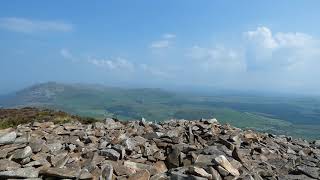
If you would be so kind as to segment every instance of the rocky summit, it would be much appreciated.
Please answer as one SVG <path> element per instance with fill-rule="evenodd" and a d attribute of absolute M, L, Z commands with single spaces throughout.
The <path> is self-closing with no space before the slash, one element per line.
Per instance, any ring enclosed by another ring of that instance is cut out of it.
<path fill-rule="evenodd" d="M 96 122 L 89 124 L 82 124 L 78 122 L 70 122 L 62 124 L 55 124 L 51 122 L 36 122 L 20 125 L 15 128 L 0 130 L 0 179 L 17 179 L 21 178 L 32 179 L 118 179 L 141 180 L 190 179 L 203 180 L 201 179 L 223 180 L 240 179 L 245 180 L 276 179 L 292 180 L 297 179 L 320 179 L 320 141 L 309 142 L 304 140 L 264 133 L 260 133 L 219 124 L 216 119 L 204 119 L 192 121 L 182 120 L 173 120 L 157 123 L 152 123 L 144 120 L 140 121 L 122 121 L 108 118 L 104 121 Z"/>

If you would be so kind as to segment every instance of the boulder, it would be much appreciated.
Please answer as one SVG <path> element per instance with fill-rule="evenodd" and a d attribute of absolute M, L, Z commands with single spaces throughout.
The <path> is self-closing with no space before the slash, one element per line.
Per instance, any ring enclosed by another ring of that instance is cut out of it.
<path fill-rule="evenodd" d="M 102 173 L 101 178 L 105 180 L 112 180 L 113 174 L 113 166 L 110 164 L 105 164 L 102 168 Z"/>
<path fill-rule="evenodd" d="M 212 179 L 212 175 L 208 173 L 202 168 L 197 167 L 193 166 L 189 167 L 188 173 L 189 172 L 191 174 L 202 177 L 210 179 Z"/>
<path fill-rule="evenodd" d="M 65 168 L 48 168 L 46 169 L 45 169 L 41 171 L 40 170 L 40 174 L 45 176 L 46 177 L 64 178 L 75 178 L 79 176 L 80 175 L 80 171 L 76 170 L 77 169 Z"/>
<path fill-rule="evenodd" d="M 141 170 L 129 176 L 128 180 L 149 180 L 150 178 L 150 174 L 148 170 Z"/>
<path fill-rule="evenodd" d="M 167 170 L 166 164 L 162 161 L 158 161 L 154 164 L 153 165 L 153 169 L 155 169 L 157 175 L 158 174 L 159 174 L 167 172 L 168 168 Z"/>
<path fill-rule="evenodd" d="M 120 159 L 121 155 L 120 153 L 113 149 L 107 149 L 105 150 L 100 150 L 100 155 L 103 156 L 107 157 L 108 159 L 116 161 Z"/>
<path fill-rule="evenodd" d="M 32 150 L 30 146 L 26 146 L 25 148 L 16 150 L 13 154 L 12 157 L 12 159 L 15 159 L 20 160 L 28 157 L 32 155 Z"/>
<path fill-rule="evenodd" d="M 6 159 L 1 159 L 0 162 L 0 171 L 9 171 L 18 169 L 22 166 L 21 165 L 13 161 Z"/>
<path fill-rule="evenodd" d="M 231 174 L 234 176 L 239 176 L 240 174 L 238 170 L 239 169 L 234 168 L 231 164 L 227 159 L 225 156 L 221 155 L 219 156 L 214 159 L 216 163 L 225 169 Z"/>
<path fill-rule="evenodd" d="M 222 178 L 217 170 L 216 171 L 213 167 L 209 167 L 209 171 L 212 177 L 212 180 L 222 180 Z"/>
<path fill-rule="evenodd" d="M 7 132 L 10 130 L 2 130 L 0 133 L 0 144 L 10 144 L 14 142 L 17 136 L 16 132 L 15 131 Z"/>
<path fill-rule="evenodd" d="M 1 179 L 14 178 L 37 178 L 39 175 L 39 170 L 38 170 L 33 167 L 28 167 L 24 168 L 20 168 L 12 170 L 6 171 L 1 171 L 0 173 L 0 177 Z"/>

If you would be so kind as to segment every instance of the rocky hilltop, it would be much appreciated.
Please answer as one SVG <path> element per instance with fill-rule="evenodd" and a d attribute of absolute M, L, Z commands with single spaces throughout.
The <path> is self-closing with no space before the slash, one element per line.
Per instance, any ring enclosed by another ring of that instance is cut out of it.
<path fill-rule="evenodd" d="M 320 179 L 320 142 L 316 141 L 311 143 L 304 140 L 281 136 L 259 133 L 219 124 L 216 119 L 205 119 L 194 121 L 174 120 L 158 123 L 153 123 L 145 121 L 121 121 L 114 119 L 108 119 L 90 124 L 82 124 L 76 121 L 56 125 L 52 122 L 36 122 L 19 125 L 15 128 L 0 130 L 0 179 L 28 178 L 33 179 L 108 179 L 152 180 L 169 179 L 211 179 L 216 180 L 229 179 L 257 180 L 264 179 Z"/>

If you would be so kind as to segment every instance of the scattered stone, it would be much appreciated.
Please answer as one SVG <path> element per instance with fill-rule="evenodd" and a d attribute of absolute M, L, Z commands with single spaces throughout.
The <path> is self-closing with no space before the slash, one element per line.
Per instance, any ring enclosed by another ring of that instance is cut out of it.
<path fill-rule="evenodd" d="M 34 154 L 35 153 L 40 152 L 45 143 L 45 141 L 41 139 L 35 138 L 30 140 L 29 145 L 31 148 Z"/>
<path fill-rule="evenodd" d="M 39 175 L 39 170 L 36 169 L 32 167 L 29 167 L 25 168 L 20 168 L 13 170 L 5 171 L 1 171 L 0 173 L 0 177 L 1 179 L 12 178 L 37 178 Z"/>
<path fill-rule="evenodd" d="M 163 161 L 160 161 L 156 162 L 153 166 L 153 167 L 156 171 L 156 174 L 159 174 L 167 172 L 168 169 L 167 168 L 164 162 Z"/>
<path fill-rule="evenodd" d="M 302 166 L 298 166 L 297 169 L 304 174 L 310 177 L 315 178 L 319 178 L 320 168 L 312 167 L 308 166 L 304 166 L 304 165 Z"/>
<path fill-rule="evenodd" d="M 54 142 L 56 143 L 47 144 L 47 147 L 52 154 L 55 154 L 59 152 L 62 148 L 62 144 L 59 142 Z"/>
<path fill-rule="evenodd" d="M 105 122 L 97 122 L 93 124 L 81 124 L 77 121 L 58 125 L 51 122 L 36 123 L 20 125 L 15 129 L 0 130 L 0 179 L 66 179 L 93 179 L 120 180 L 124 179 L 145 180 L 188 179 L 200 180 L 211 179 L 215 180 L 230 179 L 255 180 L 270 179 L 286 179 L 290 180 L 297 179 L 320 179 L 320 144 L 319 140 L 310 143 L 304 140 L 290 137 L 259 133 L 249 130 L 243 130 L 227 125 L 221 125 L 214 119 L 204 119 L 192 121 L 182 120 L 173 120 L 157 123 L 151 123 L 147 121 L 121 121 L 114 119 L 106 119 Z"/>
<path fill-rule="evenodd" d="M 28 157 L 32 155 L 32 150 L 30 146 L 26 146 L 25 148 L 16 150 L 13 154 L 12 157 L 12 159 L 15 159 L 20 160 Z"/>
<path fill-rule="evenodd" d="M 106 129 L 110 129 L 108 130 L 115 129 L 119 129 L 123 127 L 121 123 L 120 122 L 116 122 L 115 120 L 111 118 L 107 118 L 105 121 L 105 125 Z"/>
<path fill-rule="evenodd" d="M 79 179 L 82 180 L 86 180 L 93 179 L 93 175 L 86 169 L 83 169 L 81 173 L 80 174 Z"/>
<path fill-rule="evenodd" d="M 219 165 L 223 167 L 225 169 L 231 174 L 234 176 L 239 176 L 240 174 L 238 170 L 234 168 L 231 164 L 227 159 L 225 156 L 221 155 L 217 157 L 216 156 L 215 160 L 218 164 Z"/>
<path fill-rule="evenodd" d="M 105 164 L 103 168 L 102 169 L 102 179 L 107 180 L 112 180 L 113 172 L 113 166 L 110 164 Z"/>
<path fill-rule="evenodd" d="M 14 142 L 17 136 L 16 132 L 15 131 L 9 132 L 8 131 L 10 130 L 1 130 L 0 133 L 0 144 L 10 144 Z"/>
<path fill-rule="evenodd" d="M 108 149 L 104 150 L 100 150 L 100 155 L 107 157 L 108 159 L 116 161 L 119 160 L 121 155 L 120 154 L 120 153 L 115 150 L 111 149 Z"/>
<path fill-rule="evenodd" d="M 193 166 L 191 166 L 190 168 L 189 166 L 189 171 L 188 171 L 189 173 L 197 176 L 204 177 L 210 179 L 212 179 L 212 175 L 208 173 L 202 168 L 197 167 Z"/>
<path fill-rule="evenodd" d="M 143 170 L 139 171 L 129 176 L 128 180 L 149 180 L 150 176 L 150 174 L 148 170 Z"/>
<path fill-rule="evenodd" d="M 315 147 L 320 149 L 320 140 L 316 140 L 315 139 L 314 144 Z"/>
<path fill-rule="evenodd" d="M 212 177 L 212 180 L 222 180 L 222 178 L 217 170 L 216 171 L 213 167 L 209 167 L 209 171 Z"/>
<path fill-rule="evenodd" d="M 125 167 L 135 170 L 135 171 L 146 170 L 152 174 L 156 174 L 157 172 L 156 168 L 155 170 L 153 166 L 146 164 L 140 163 L 129 161 L 125 161 L 124 164 Z"/>
<path fill-rule="evenodd" d="M 79 174 L 80 176 L 80 171 L 74 170 L 76 169 L 66 168 L 49 168 L 45 169 L 41 171 L 40 170 L 40 175 L 41 174 L 48 177 L 65 178 L 74 178 L 78 177 Z"/>
<path fill-rule="evenodd" d="M 117 144 L 112 147 L 112 148 L 118 152 L 119 154 L 120 152 L 120 159 L 123 159 L 124 158 L 126 153 L 125 150 L 125 148 L 121 145 Z"/>
<path fill-rule="evenodd" d="M 1 159 L 0 162 L 0 171 L 8 171 L 15 170 L 21 167 L 21 165 L 13 161 L 11 161 L 7 159 Z"/>
<path fill-rule="evenodd" d="M 169 166 L 169 168 L 179 167 L 180 165 L 180 161 L 179 157 L 180 155 L 180 151 L 177 147 L 173 147 L 172 152 L 167 156 L 167 160 L 166 161 L 168 162 Z"/>

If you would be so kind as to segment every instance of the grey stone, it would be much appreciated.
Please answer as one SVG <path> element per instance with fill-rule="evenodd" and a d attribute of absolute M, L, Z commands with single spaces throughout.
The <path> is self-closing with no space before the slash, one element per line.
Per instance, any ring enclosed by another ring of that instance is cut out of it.
<path fill-rule="evenodd" d="M 319 176 L 320 168 L 306 166 L 304 165 L 300 166 L 298 166 L 297 169 L 304 174 L 310 177 L 315 178 L 319 178 Z"/>
<path fill-rule="evenodd" d="M 80 171 L 76 170 L 77 169 L 65 168 L 48 168 L 46 169 L 45 169 L 41 171 L 40 170 L 40 174 L 45 176 L 48 177 L 65 178 L 75 178 L 79 176 L 80 175 Z"/>
<path fill-rule="evenodd" d="M 62 148 L 62 144 L 60 142 L 57 142 L 53 143 L 47 144 L 47 146 L 49 150 L 52 154 L 57 154 Z"/>
<path fill-rule="evenodd" d="M 102 172 L 102 179 L 107 180 L 112 180 L 113 172 L 113 166 L 110 164 L 105 164 L 102 169 L 103 169 Z"/>
<path fill-rule="evenodd" d="M 315 139 L 314 144 L 315 147 L 320 149 L 320 140 L 316 140 Z"/>
<path fill-rule="evenodd" d="M 0 177 L 3 178 L 37 178 L 39 174 L 39 170 L 36 169 L 32 167 L 28 167 L 24 168 L 21 168 L 13 170 L 5 171 L 0 172 Z"/>
<path fill-rule="evenodd" d="M 212 177 L 212 180 L 222 180 L 222 178 L 217 170 L 216 171 L 213 167 L 209 167 L 209 171 Z"/>
<path fill-rule="evenodd" d="M 106 118 L 105 123 L 105 128 L 107 129 L 111 129 L 109 130 L 114 129 L 120 129 L 124 126 L 119 122 L 114 121 L 116 120 L 110 118 Z"/>
<path fill-rule="evenodd" d="M 219 156 L 214 159 L 215 161 L 216 162 L 225 169 L 231 174 L 234 176 L 239 176 L 240 174 L 238 170 L 232 166 L 230 162 L 229 162 L 225 156 L 221 155 Z"/>
<path fill-rule="evenodd" d="M 14 142 L 17 136 L 16 132 L 14 131 L 10 132 L 0 132 L 0 144 L 10 144 Z"/>
<path fill-rule="evenodd" d="M 202 168 L 197 167 L 193 166 L 191 166 L 188 171 L 189 173 L 197 176 L 204 177 L 210 179 L 212 179 L 212 175 L 207 172 Z"/>
<path fill-rule="evenodd" d="M 121 156 L 120 153 L 113 149 L 108 149 L 104 150 L 100 150 L 100 155 L 107 157 L 108 159 L 116 161 L 120 159 Z"/>
<path fill-rule="evenodd" d="M 31 139 L 29 143 L 29 145 L 31 148 L 33 152 L 33 153 L 37 153 L 37 152 L 41 151 L 41 150 L 45 143 L 45 141 L 41 139 L 35 138 L 33 139 Z"/>
<path fill-rule="evenodd" d="M 28 157 L 32 155 L 32 150 L 30 146 L 26 146 L 25 148 L 16 150 L 13 154 L 12 157 L 12 159 L 19 159 L 17 160 L 21 159 L 20 160 Z"/>
<path fill-rule="evenodd" d="M 0 162 L 0 171 L 8 171 L 17 169 L 21 167 L 21 165 L 13 161 L 11 161 L 7 159 L 1 159 Z"/>
<path fill-rule="evenodd" d="M 125 148 L 121 145 L 117 144 L 112 147 L 112 149 L 116 150 L 119 154 L 120 152 L 120 159 L 123 159 L 125 157 L 126 153 Z"/>

